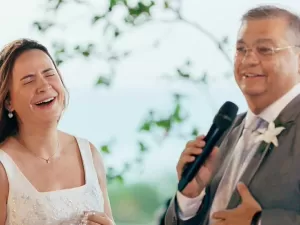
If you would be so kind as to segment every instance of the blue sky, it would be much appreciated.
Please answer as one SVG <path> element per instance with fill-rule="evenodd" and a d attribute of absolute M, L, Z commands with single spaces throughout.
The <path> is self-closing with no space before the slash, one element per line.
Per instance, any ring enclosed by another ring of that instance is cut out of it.
<path fill-rule="evenodd" d="M 63 118 L 59 128 L 65 131 L 89 139 L 96 145 L 117 136 L 118 142 L 114 147 L 115 153 L 110 157 L 104 159 L 107 165 L 113 164 L 117 167 L 123 162 L 135 156 L 136 152 L 135 144 L 136 128 L 149 108 L 155 108 L 167 111 L 171 101 L 171 93 L 175 90 L 184 90 L 191 97 L 187 104 L 189 111 L 192 115 L 192 121 L 205 132 L 209 127 L 216 110 L 227 100 L 235 101 L 240 107 L 240 111 L 244 111 L 246 107 L 243 97 L 232 79 L 225 81 L 220 78 L 224 72 L 231 72 L 232 68 L 227 64 L 211 41 L 190 27 L 179 24 L 155 24 L 134 32 L 122 40 L 119 44 L 119 48 L 131 47 L 141 52 L 123 61 L 118 68 L 118 74 L 113 89 L 109 92 L 95 88 L 94 83 L 102 65 L 97 62 L 91 63 L 78 59 L 65 65 L 60 68 L 70 92 L 70 105 Z M 7 1 L 1 0 L 0 26 L 1 30 L 0 46 L 17 38 L 28 37 L 36 39 L 49 47 L 52 39 L 65 40 L 72 43 L 98 39 L 96 33 L 88 28 L 82 20 L 72 24 L 63 31 L 56 30 L 45 36 L 40 35 L 33 31 L 30 24 L 34 19 L 41 18 L 44 12 L 42 8 L 43 0 L 13 0 Z M 184 0 L 184 15 L 191 20 L 200 23 L 217 37 L 228 35 L 230 42 L 234 43 L 235 37 L 239 24 L 239 19 L 243 12 L 249 8 L 258 4 L 275 3 L 293 9 L 300 9 L 300 1 L 296 0 L 266 1 L 250 0 L 230 0 L 226 1 L 212 0 L 208 1 Z M 175 174 L 175 166 L 186 141 L 173 138 L 169 140 L 160 146 L 155 146 L 147 156 L 142 176 L 135 171 L 130 175 L 130 180 L 145 179 L 152 179 L 163 171 Z M 174 83 L 159 78 L 162 74 L 173 71 L 175 67 L 181 64 L 188 57 L 195 60 L 195 71 L 209 70 L 210 75 L 214 76 L 215 82 L 209 89 L 182 84 Z M 65 21 L 69 21 L 79 15 L 88 15 L 86 9 L 75 7 L 74 8 L 56 16 Z M 166 38 L 159 49 L 144 48 L 160 35 L 165 35 Z M 213 102 L 215 108 L 211 109 L 209 102 Z M 137 44 L 137 38 L 143 45 Z M 208 95 L 213 99 L 208 102 Z"/>

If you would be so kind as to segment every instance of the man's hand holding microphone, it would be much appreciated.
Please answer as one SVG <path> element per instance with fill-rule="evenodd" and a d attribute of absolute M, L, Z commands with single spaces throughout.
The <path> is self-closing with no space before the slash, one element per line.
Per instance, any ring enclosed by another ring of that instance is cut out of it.
<path fill-rule="evenodd" d="M 185 196 L 189 198 L 194 198 L 200 195 L 200 194 L 205 188 L 209 183 L 215 170 L 219 151 L 218 147 L 214 147 L 211 153 L 205 162 L 196 175 L 189 184 L 185 187 L 181 193 Z M 177 170 L 178 180 L 180 180 L 185 166 L 189 163 L 193 163 L 196 157 L 201 154 L 206 143 L 205 144 L 204 136 L 199 136 L 194 140 L 187 143 L 185 148 L 181 155 L 177 165 Z"/>

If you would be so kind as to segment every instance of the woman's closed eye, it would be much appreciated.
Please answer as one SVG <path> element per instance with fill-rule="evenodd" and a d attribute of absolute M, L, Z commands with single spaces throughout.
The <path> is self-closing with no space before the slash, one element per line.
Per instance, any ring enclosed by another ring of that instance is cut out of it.
<path fill-rule="evenodd" d="M 48 77 L 56 75 L 56 74 L 52 72 L 53 73 L 49 73 L 44 76 Z"/>
<path fill-rule="evenodd" d="M 33 75 L 29 75 L 27 76 L 23 78 L 22 77 L 22 82 L 24 85 L 27 84 L 31 83 L 34 79 L 34 76 Z"/>

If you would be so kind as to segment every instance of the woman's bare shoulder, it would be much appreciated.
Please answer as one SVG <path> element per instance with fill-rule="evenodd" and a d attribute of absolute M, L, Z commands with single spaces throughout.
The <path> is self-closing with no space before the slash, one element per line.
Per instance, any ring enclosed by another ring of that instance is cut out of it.
<path fill-rule="evenodd" d="M 2 190 L 6 191 L 5 190 L 9 191 L 8 190 L 8 179 L 5 168 L 4 167 L 2 163 L 1 162 L 0 160 L 0 191 L 1 189 L 0 195 L 3 194 Z"/>
<path fill-rule="evenodd" d="M 71 134 L 61 131 L 59 131 L 60 142 L 61 146 L 63 146 L 67 148 L 77 148 L 77 140 L 75 136 Z"/>
<path fill-rule="evenodd" d="M 75 136 L 66 132 L 62 131 L 59 130 L 58 133 L 60 138 L 64 141 L 74 141 L 76 140 Z"/>
<path fill-rule="evenodd" d="M 95 166 L 98 167 L 100 167 L 102 171 L 103 166 L 103 161 L 100 153 L 95 146 L 95 145 L 90 142 L 91 141 L 86 140 L 89 144 L 90 148 L 85 150 L 90 150 L 92 154 Z M 64 132 L 60 131 L 60 135 L 63 141 L 63 142 L 71 144 L 76 144 L 77 142 L 77 138 L 82 139 L 84 138 L 76 137 L 74 135 Z"/>
<path fill-rule="evenodd" d="M 4 167 L 2 163 L 0 162 L 0 199 L 0 209 L 1 207 L 0 214 L 0 224 L 4 224 L 6 219 L 6 210 L 8 197 L 9 189 L 9 184 L 6 172 Z"/>

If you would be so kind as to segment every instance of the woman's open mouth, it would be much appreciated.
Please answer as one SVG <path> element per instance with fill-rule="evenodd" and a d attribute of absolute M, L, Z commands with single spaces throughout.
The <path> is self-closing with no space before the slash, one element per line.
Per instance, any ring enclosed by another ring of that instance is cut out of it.
<path fill-rule="evenodd" d="M 54 103 L 56 99 L 56 97 L 52 97 L 47 99 L 46 99 L 42 101 L 35 103 L 35 105 L 39 108 L 43 109 L 50 108 Z"/>

